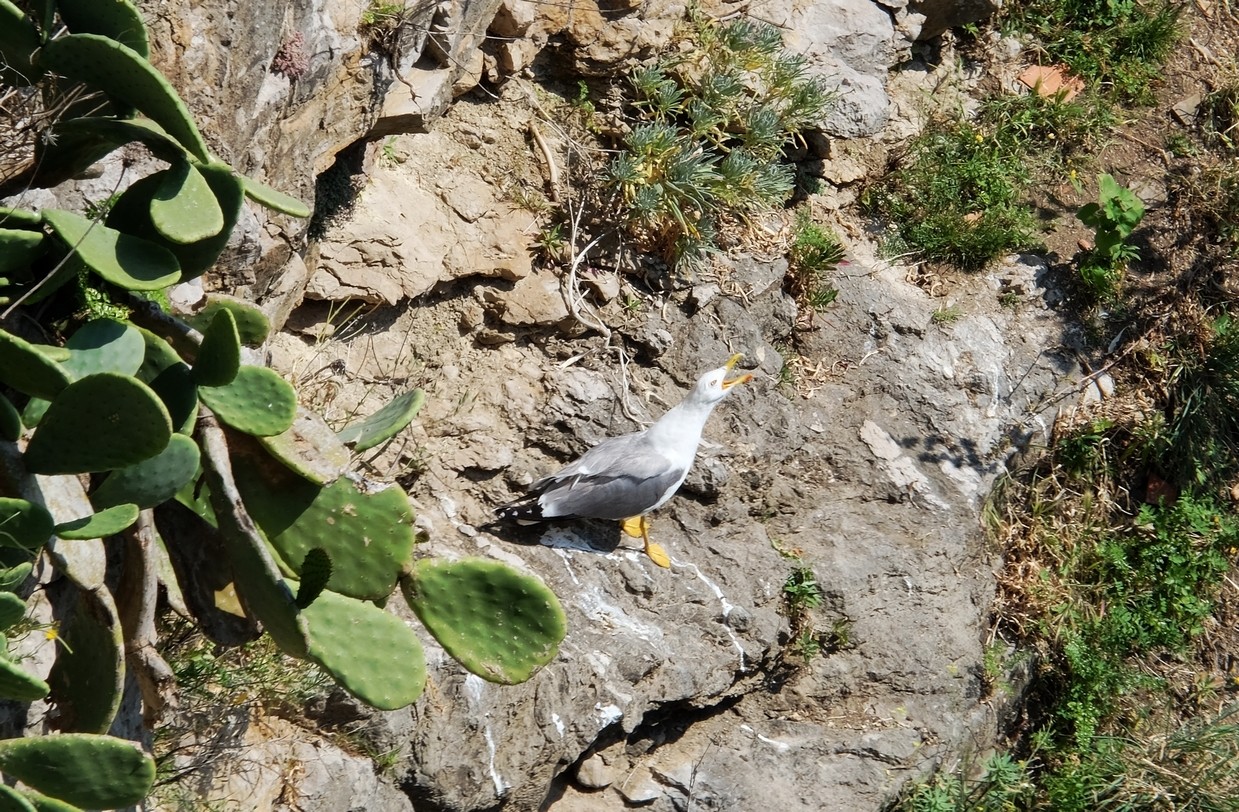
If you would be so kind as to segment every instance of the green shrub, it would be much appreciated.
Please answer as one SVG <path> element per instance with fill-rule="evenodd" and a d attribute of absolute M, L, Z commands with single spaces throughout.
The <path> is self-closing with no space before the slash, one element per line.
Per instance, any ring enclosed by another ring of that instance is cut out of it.
<path fill-rule="evenodd" d="M 624 221 L 643 248 L 661 254 L 669 263 L 695 265 L 714 249 L 720 216 L 738 217 L 783 204 L 794 189 L 795 171 L 781 159 L 783 148 L 803 130 L 822 117 L 832 98 L 821 81 L 809 75 L 804 58 L 784 50 L 778 28 L 744 19 L 724 24 L 699 16 L 694 18 L 689 47 L 665 56 L 631 74 L 632 106 L 644 123 L 636 125 L 608 169 L 608 182 L 619 193 Z"/>
<path fill-rule="evenodd" d="M 966 270 L 977 270 L 998 256 L 1035 245 L 1036 223 L 1031 209 L 1022 202 L 1031 177 L 1022 156 L 1009 151 L 971 122 L 957 122 L 934 127 L 913 141 L 902 165 L 878 187 L 867 190 L 863 200 L 869 210 L 889 220 L 898 238 L 897 246 L 916 252 L 925 260 L 954 264 Z"/>

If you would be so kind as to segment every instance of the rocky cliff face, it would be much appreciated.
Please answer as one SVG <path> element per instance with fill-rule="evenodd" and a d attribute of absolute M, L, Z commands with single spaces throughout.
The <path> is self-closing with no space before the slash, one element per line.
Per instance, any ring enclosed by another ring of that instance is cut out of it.
<path fill-rule="evenodd" d="M 374 715 L 331 697 L 314 711 L 323 722 L 359 731 L 371 751 L 397 754 L 383 776 L 310 732 L 273 720 L 241 719 L 242 734 L 195 790 L 224 801 L 263 798 L 266 809 L 339 809 L 347 802 L 371 810 L 594 809 L 877 809 L 904 781 L 965 748 L 985 747 L 999 723 L 1003 697 L 989 695 L 982 663 L 993 574 L 979 519 L 983 501 L 1009 452 L 1046 430 L 1043 416 L 1073 364 L 1045 349 L 1064 343 L 1045 269 L 1017 259 L 995 273 L 950 283 L 955 319 L 932 318 L 942 306 L 907 269 L 876 259 L 871 239 L 843 207 L 863 173 L 869 145 L 911 129 L 903 91 L 886 76 L 918 37 L 962 21 L 964 6 L 840 1 L 763 7 L 763 13 L 840 88 L 841 100 L 808 156 L 828 186 L 811 204 L 849 230 L 851 257 L 837 278 L 838 302 L 809 321 L 783 290 L 783 261 L 755 254 L 734 256 L 681 291 L 657 295 L 605 265 L 588 269 L 588 318 L 566 305 L 563 276 L 530 263 L 536 216 L 511 204 L 513 182 L 545 188 L 544 165 L 527 138 L 539 78 L 612 73 L 666 45 L 684 7 L 673 3 L 569 6 L 509 0 L 417 7 L 394 35 L 398 48 L 374 54 L 358 32 L 362 6 L 284 2 L 264 7 L 146 7 L 162 59 L 222 155 L 272 184 L 311 195 L 313 177 L 365 136 L 424 129 L 370 146 L 367 178 L 352 213 L 306 245 L 301 224 L 252 222 L 231 279 L 292 320 L 272 346 L 274 361 L 334 418 L 415 383 L 430 397 L 416 431 L 368 465 L 409 482 L 434 555 L 491 555 L 538 573 L 565 603 L 571 629 L 558 659 L 525 685 L 500 688 L 466 676 L 440 652 L 428 648 L 432 685 L 413 709 Z M 654 516 L 654 533 L 674 559 L 671 571 L 658 569 L 608 522 L 526 530 L 489 526 L 491 508 L 605 436 L 634 429 L 676 403 L 692 380 L 736 352 L 744 352 L 758 378 L 718 408 L 685 491 Z M 828 648 L 807 664 L 794 653 L 783 584 L 799 566 L 813 570 L 826 601 L 796 625 Z M 328 314 L 343 300 L 373 303 L 378 309 L 346 321 Z M 451 99 L 482 79 L 497 97 Z"/>

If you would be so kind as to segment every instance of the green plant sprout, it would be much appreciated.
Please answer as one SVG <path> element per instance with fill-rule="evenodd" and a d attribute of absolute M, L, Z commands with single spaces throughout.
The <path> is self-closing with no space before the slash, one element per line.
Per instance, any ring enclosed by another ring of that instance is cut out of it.
<path fill-rule="evenodd" d="M 1103 174 L 1099 176 L 1099 201 L 1082 206 L 1077 213 L 1078 219 L 1085 225 L 1094 229 L 1094 246 L 1081 263 L 1080 270 L 1084 283 L 1098 295 L 1112 295 L 1128 263 L 1139 259 L 1139 249 L 1127 242 L 1144 216 L 1145 208 L 1139 198 L 1128 189 L 1122 186 L 1109 174 Z"/>

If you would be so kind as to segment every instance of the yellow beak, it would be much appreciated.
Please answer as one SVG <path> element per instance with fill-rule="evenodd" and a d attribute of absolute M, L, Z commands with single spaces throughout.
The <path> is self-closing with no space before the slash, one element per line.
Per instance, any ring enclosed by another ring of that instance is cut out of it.
<path fill-rule="evenodd" d="M 725 391 L 733 386 L 745 383 L 753 379 L 753 375 L 746 373 L 731 379 L 725 379 L 722 383 L 722 387 Z M 743 358 L 743 354 L 735 354 L 724 364 L 729 373 L 735 365 Z"/>

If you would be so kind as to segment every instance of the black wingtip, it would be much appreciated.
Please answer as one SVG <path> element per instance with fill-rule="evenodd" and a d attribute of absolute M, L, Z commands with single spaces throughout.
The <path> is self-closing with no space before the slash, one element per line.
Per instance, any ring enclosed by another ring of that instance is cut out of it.
<path fill-rule="evenodd" d="M 537 499 L 520 501 L 501 506 L 494 510 L 495 517 L 501 521 L 514 521 L 520 523 L 530 523 L 543 521 L 542 509 Z"/>

